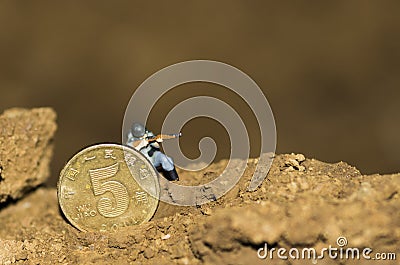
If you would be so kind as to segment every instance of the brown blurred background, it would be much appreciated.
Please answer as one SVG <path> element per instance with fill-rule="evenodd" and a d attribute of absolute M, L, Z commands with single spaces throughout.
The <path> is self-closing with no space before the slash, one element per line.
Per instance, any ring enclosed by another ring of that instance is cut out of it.
<path fill-rule="evenodd" d="M 149 4 L 144 1 L 3 1 L 0 6 L 0 108 L 50 106 L 57 110 L 59 129 L 57 134 L 52 184 L 57 180 L 59 170 L 74 153 L 85 146 L 99 142 L 120 142 L 122 121 L 125 108 L 133 92 L 147 77 L 166 66 L 186 60 L 205 59 L 221 61 L 237 67 L 252 77 L 263 90 L 275 115 L 278 139 L 277 153 L 298 152 L 329 162 L 344 160 L 356 166 L 364 173 L 387 173 L 399 171 L 400 143 L 400 28 L 400 1 L 195 1 L 165 1 Z M 192 84 L 174 89 L 163 98 L 153 111 L 149 125 L 155 131 L 160 130 L 162 119 L 173 106 L 191 95 L 210 95 L 223 99 L 245 116 L 253 141 L 252 154 L 256 156 L 259 137 L 254 118 L 241 100 L 233 94 L 206 84 Z M 227 133 L 215 122 L 199 119 L 186 125 L 182 142 L 184 152 L 191 156 L 196 156 L 198 140 L 203 136 L 211 134 L 222 147 Z M 226 149 L 222 148 L 217 158 L 226 156 Z M 202 122 L 210 124 L 199 131 Z"/>

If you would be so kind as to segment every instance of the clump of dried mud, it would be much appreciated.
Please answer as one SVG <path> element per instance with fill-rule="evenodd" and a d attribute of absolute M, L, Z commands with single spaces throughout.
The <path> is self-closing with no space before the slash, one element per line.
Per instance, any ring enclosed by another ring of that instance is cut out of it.
<path fill-rule="evenodd" d="M 57 127 L 55 120 L 56 116 L 55 112 L 49 108 L 38 108 L 30 110 L 18 108 L 6 110 L 0 117 L 0 204 L 10 199 L 17 199 L 21 197 L 28 191 L 45 182 L 49 175 L 49 164 L 51 160 L 53 147 L 52 143 L 53 137 Z"/>
<path fill-rule="evenodd" d="M 270 261 L 257 258 L 257 250 L 267 244 L 276 248 L 313 247 L 318 250 L 329 245 L 336 246 L 336 241 L 339 236 L 345 236 L 348 241 L 348 247 L 371 248 L 376 252 L 398 252 L 400 244 L 400 205 L 399 201 L 400 175 L 378 175 L 364 176 L 355 168 L 345 163 L 329 164 L 312 159 L 307 159 L 302 155 L 277 155 L 264 183 L 255 192 L 248 192 L 247 188 L 258 159 L 250 159 L 247 164 L 247 170 L 236 186 L 227 194 L 215 202 L 197 207 L 180 208 L 177 212 L 166 212 L 166 216 L 132 228 L 122 228 L 114 233 L 84 233 L 78 231 L 65 221 L 59 211 L 55 189 L 40 188 L 16 203 L 8 206 L 0 212 L 0 261 L 5 264 L 89 264 L 94 263 L 107 264 L 311 264 L 311 260 L 280 260 L 276 257 Z M 180 172 L 181 182 L 188 185 L 215 178 L 225 168 L 226 160 L 212 165 L 202 172 Z M 361 261 L 345 260 L 333 260 L 326 257 L 317 264 L 355 264 Z M 395 261 L 383 261 L 383 264 L 395 264 Z"/>

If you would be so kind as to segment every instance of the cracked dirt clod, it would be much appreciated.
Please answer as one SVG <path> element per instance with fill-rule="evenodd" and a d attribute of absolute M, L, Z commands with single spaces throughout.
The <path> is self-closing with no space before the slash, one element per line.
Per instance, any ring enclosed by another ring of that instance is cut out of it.
<path fill-rule="evenodd" d="M 248 193 L 247 188 L 256 166 L 256 159 L 249 159 L 245 173 L 236 186 L 227 194 L 214 202 L 196 207 L 183 207 L 178 211 L 135 227 L 121 228 L 115 233 L 79 232 L 63 219 L 58 208 L 56 190 L 42 188 L 28 195 L 17 203 L 4 208 L 0 213 L 0 263 L 9 264 L 89 264 L 93 263 L 110 264 L 312 264 L 311 260 L 279 260 L 275 254 L 274 259 L 259 259 L 256 251 L 266 243 L 271 247 L 289 249 L 293 247 L 313 247 L 318 251 L 330 245 L 337 248 L 336 241 L 339 236 L 346 236 L 349 247 L 371 248 L 376 252 L 396 252 L 398 260 L 400 245 L 400 205 L 399 200 L 400 174 L 364 176 L 355 168 L 343 162 L 333 164 L 325 163 L 312 159 L 306 159 L 299 164 L 304 167 L 304 171 L 300 170 L 287 171 L 288 165 L 297 159 L 295 154 L 277 155 L 266 179 L 256 191 Z M 181 181 L 187 185 L 203 182 L 203 177 L 214 178 L 225 168 L 228 161 L 219 161 L 202 172 L 180 172 Z M 362 264 L 363 260 L 333 260 L 326 257 L 317 264 Z M 395 260 L 385 260 L 382 264 L 397 264 Z"/>
<path fill-rule="evenodd" d="M 10 199 L 17 199 L 22 197 L 26 192 L 39 185 L 45 182 L 49 176 L 49 165 L 52 155 L 52 146 L 51 142 L 57 127 L 55 122 L 56 116 L 55 112 L 49 108 L 24 109 L 14 108 L 5 111 L 0 117 L 0 204 Z"/>

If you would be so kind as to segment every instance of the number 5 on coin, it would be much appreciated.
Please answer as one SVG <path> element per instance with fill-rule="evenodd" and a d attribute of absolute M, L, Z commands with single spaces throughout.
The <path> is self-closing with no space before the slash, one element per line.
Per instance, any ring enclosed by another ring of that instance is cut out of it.
<path fill-rule="evenodd" d="M 105 217 L 111 218 L 119 216 L 124 213 L 127 209 L 129 204 L 129 199 L 128 192 L 125 186 L 121 183 L 115 180 L 110 180 L 103 182 L 101 182 L 105 180 L 114 177 L 117 173 L 119 169 L 119 163 L 106 167 L 89 170 L 89 174 L 92 182 L 93 192 L 95 196 L 99 196 L 104 194 L 107 192 L 112 192 L 115 201 L 107 197 L 100 198 L 97 204 L 97 208 L 99 213 Z"/>

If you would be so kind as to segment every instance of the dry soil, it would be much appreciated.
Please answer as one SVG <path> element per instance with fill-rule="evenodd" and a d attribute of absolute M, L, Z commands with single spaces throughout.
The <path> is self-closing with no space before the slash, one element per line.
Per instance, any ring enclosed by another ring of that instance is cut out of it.
<path fill-rule="evenodd" d="M 318 251 L 330 245 L 337 247 L 336 239 L 341 236 L 347 237 L 348 247 L 355 247 L 361 249 L 368 247 L 373 249 L 371 256 L 376 253 L 395 253 L 399 256 L 400 240 L 400 206 L 399 201 L 400 175 L 363 175 L 355 168 L 343 162 L 330 164 L 307 158 L 300 154 L 284 154 L 276 157 L 269 173 L 262 185 L 254 192 L 247 192 L 247 186 L 257 163 L 257 159 L 248 160 L 246 173 L 230 192 L 215 202 L 200 206 L 166 210 L 164 216 L 133 228 L 123 228 L 113 233 L 87 233 L 79 232 L 64 219 L 58 207 L 56 190 L 52 188 L 39 188 L 17 202 L 4 206 L 0 213 L 1 226 L 0 231 L 0 263 L 5 264 L 177 264 L 311 264 L 311 260 L 281 260 L 276 257 L 263 259 L 257 258 L 257 250 L 267 245 L 271 248 L 314 248 Z M 180 172 L 182 184 L 193 185 L 216 178 L 226 165 L 226 161 L 221 161 L 212 165 L 202 172 Z M 326 254 L 324 259 L 318 260 L 318 264 L 362 264 L 362 260 L 329 259 Z M 396 264 L 396 262 L 385 260 L 373 264 Z"/>

